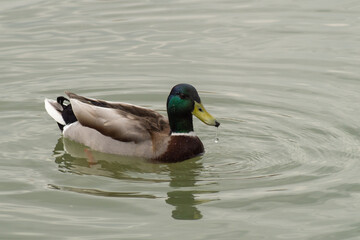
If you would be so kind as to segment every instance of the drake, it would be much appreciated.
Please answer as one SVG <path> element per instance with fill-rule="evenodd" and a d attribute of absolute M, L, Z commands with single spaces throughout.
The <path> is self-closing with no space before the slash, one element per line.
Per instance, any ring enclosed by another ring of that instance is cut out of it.
<path fill-rule="evenodd" d="M 94 150 L 106 153 L 145 158 L 160 162 L 177 162 L 192 158 L 201 154 L 205 151 L 201 140 L 194 134 L 192 115 L 194 115 L 206 124 L 217 127 L 221 124 L 206 111 L 195 88 L 191 85 L 187 84 L 179 84 L 173 87 L 167 99 L 167 109 L 168 119 L 164 116 L 152 110 L 126 103 L 104 101 L 83 97 L 70 92 L 65 92 L 70 99 L 60 96 L 57 100 L 45 99 L 45 108 L 48 113 L 57 123 L 64 137 L 85 145 Z M 69 105 L 64 103 L 69 101 Z"/>

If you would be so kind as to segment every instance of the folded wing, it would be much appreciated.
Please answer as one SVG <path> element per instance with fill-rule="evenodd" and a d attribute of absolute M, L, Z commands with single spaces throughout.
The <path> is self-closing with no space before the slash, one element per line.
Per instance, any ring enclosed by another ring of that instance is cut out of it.
<path fill-rule="evenodd" d="M 134 142 L 136 143 L 144 141 L 151 140 L 153 133 L 170 134 L 170 130 L 167 118 L 160 114 L 152 110 L 129 104 L 123 103 L 117 103 L 98 100 L 83 97 L 69 92 L 65 92 L 69 97 L 75 115 L 79 122 L 84 126 L 95 129 L 101 133 L 114 139 L 125 142 Z"/>

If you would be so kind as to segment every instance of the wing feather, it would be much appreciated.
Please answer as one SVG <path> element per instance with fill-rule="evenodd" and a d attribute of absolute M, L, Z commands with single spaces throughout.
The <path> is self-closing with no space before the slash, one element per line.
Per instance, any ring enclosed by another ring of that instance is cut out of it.
<path fill-rule="evenodd" d="M 75 116 L 82 125 L 95 129 L 101 133 L 114 139 L 125 142 L 140 142 L 150 140 L 154 132 L 161 133 L 170 133 L 168 121 L 164 116 L 152 110 L 129 104 L 123 103 L 117 103 L 87 98 L 71 93 L 65 92 L 69 97 Z"/>

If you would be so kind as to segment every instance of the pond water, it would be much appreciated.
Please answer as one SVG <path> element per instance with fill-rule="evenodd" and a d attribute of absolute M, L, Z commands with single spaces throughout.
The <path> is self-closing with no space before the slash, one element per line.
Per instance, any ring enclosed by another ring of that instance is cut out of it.
<path fill-rule="evenodd" d="M 4 0 L 0 2 L 0 90 L 0 239 L 318 239 L 359 239 L 360 231 L 360 67 L 360 3 L 348 0 L 291 1 L 277 0 L 241 1 L 158 0 L 122 1 L 100 0 L 96 1 Z M 55 98 L 67 90 L 93 98 L 127 102 L 154 109 L 164 114 L 167 95 L 173 85 L 183 82 L 193 84 L 198 90 L 206 109 L 221 122 L 216 143 L 217 130 L 194 119 L 195 130 L 207 149 L 204 156 L 174 164 L 153 164 L 142 160 L 96 153 L 94 162 L 90 161 L 83 146 L 62 138 L 54 121 L 45 113 L 43 98 Z"/>

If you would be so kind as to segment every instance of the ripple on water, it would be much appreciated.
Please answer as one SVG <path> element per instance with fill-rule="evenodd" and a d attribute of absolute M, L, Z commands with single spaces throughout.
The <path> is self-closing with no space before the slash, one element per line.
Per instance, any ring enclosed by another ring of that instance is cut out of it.
<path fill-rule="evenodd" d="M 326 109 L 322 104 L 326 102 L 332 102 L 335 97 L 334 93 L 324 89 L 318 84 L 311 85 L 306 83 L 292 87 L 288 87 L 280 82 L 276 83 L 271 83 L 272 87 L 247 84 L 242 94 L 227 94 L 228 102 L 237 101 L 237 108 L 232 107 L 232 111 L 223 120 L 220 129 L 222 137 L 219 146 L 209 146 L 219 150 L 211 151 L 212 156 L 204 163 L 204 171 L 200 178 L 216 181 L 225 189 L 231 190 L 238 189 L 257 189 L 263 192 L 270 192 L 283 191 L 296 193 L 301 192 L 306 195 L 308 191 L 319 191 L 319 195 L 324 194 L 317 186 L 322 185 L 326 189 L 329 185 L 329 179 L 338 177 L 348 171 L 348 164 L 354 161 L 360 156 L 360 152 L 357 146 L 358 141 L 351 125 L 346 127 L 338 122 L 345 112 L 339 111 L 331 111 L 337 107 L 331 105 Z M 254 96 L 259 95 L 262 89 L 266 89 L 266 94 L 259 98 L 251 97 L 249 93 Z M 236 188 L 228 183 L 238 181 Z M 324 196 L 325 199 L 331 198 L 332 194 Z M 300 98 L 307 101 L 298 101 Z M 333 197 L 337 197 L 336 193 Z"/>

